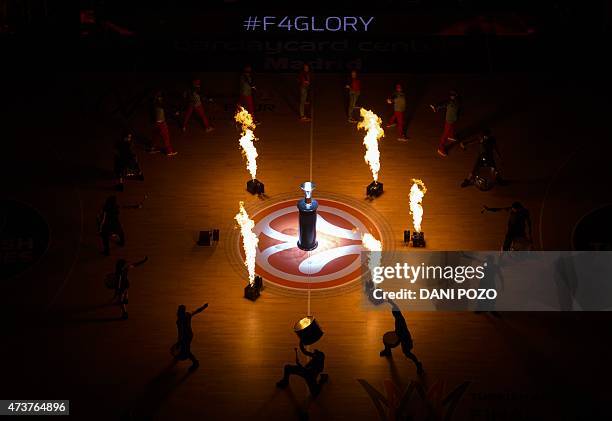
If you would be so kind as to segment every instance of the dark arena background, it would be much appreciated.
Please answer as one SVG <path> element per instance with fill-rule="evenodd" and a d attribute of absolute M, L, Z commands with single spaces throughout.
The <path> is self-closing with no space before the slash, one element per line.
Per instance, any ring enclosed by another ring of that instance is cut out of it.
<path fill-rule="evenodd" d="M 585 304 L 544 311 L 462 311 L 442 303 L 430 311 L 412 311 L 405 302 L 401 313 L 385 301 L 371 308 L 362 300 L 373 278 L 366 267 L 372 240 L 382 248 L 384 262 L 431 252 L 592 252 L 605 257 L 612 248 L 610 38 L 612 7 L 608 1 L 382 0 L 368 4 L 345 1 L 280 2 L 235 0 L 197 1 L 0 0 L 0 142 L 0 309 L 2 317 L 0 415 L 60 415 L 83 420 L 545 420 L 610 419 L 610 315 Z M 600 272 L 599 301 L 610 302 L 612 273 Z M 364 137 L 372 135 L 368 148 L 379 150 L 367 164 Z M 245 107 L 246 123 L 236 122 L 237 103 Z M 427 192 L 418 200 L 419 184 L 421 179 Z M 361 93 L 348 116 L 354 92 Z M 379 163 L 378 180 L 367 193 Z M 422 231 L 415 226 L 422 210 Z M 256 163 L 256 176 L 246 166 Z"/>

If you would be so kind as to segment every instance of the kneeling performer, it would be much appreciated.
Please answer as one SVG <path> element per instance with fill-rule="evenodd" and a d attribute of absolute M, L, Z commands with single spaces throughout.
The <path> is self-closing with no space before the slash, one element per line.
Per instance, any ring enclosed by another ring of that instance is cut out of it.
<path fill-rule="evenodd" d="M 284 368 L 283 378 L 275 385 L 280 388 L 286 388 L 289 384 L 289 379 L 290 375 L 296 375 L 302 377 L 306 382 L 312 396 L 315 397 L 319 394 L 322 386 L 328 379 L 328 374 L 322 373 L 324 366 L 325 354 L 316 348 L 313 352 L 306 350 L 302 341 L 301 340 L 299 346 L 302 353 L 310 358 L 309 362 L 303 366 L 300 362 L 296 347 L 295 349 L 296 361 L 296 365 L 286 364 Z"/>

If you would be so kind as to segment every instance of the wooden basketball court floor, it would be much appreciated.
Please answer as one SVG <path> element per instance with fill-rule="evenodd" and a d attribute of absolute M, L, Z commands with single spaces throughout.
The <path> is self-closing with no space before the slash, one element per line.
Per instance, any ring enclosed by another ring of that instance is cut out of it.
<path fill-rule="evenodd" d="M 17 157 L 29 157 L 20 186 L 6 186 L 5 194 L 36 206 L 52 225 L 52 245 L 39 265 L 5 286 L 5 309 L 25 314 L 23 323 L 9 322 L 4 356 L 3 397 L 72 399 L 72 412 L 81 419 L 117 419 L 121 416 L 162 419 L 296 419 L 300 411 L 307 411 L 312 419 L 377 419 L 379 414 L 360 379 L 386 395 L 384 381 L 391 378 L 401 390 L 418 378 L 413 364 L 397 351 L 391 361 L 379 357 L 382 334 L 394 327 L 390 312 L 363 311 L 358 290 L 311 294 L 311 310 L 326 333 L 316 347 L 324 351 L 330 380 L 316 400 L 309 400 L 302 379 L 292 379 L 288 392 L 274 388 L 285 363 L 292 362 L 297 340 L 291 326 L 308 311 L 305 295 L 266 290 L 255 304 L 241 297 L 246 275 L 227 252 L 236 249 L 233 218 L 242 199 L 250 210 L 273 202 L 275 197 L 300 196 L 299 184 L 311 177 L 320 190 L 357 201 L 384 220 L 394 241 L 383 248 L 402 250 L 402 231 L 412 227 L 407 200 L 412 178 L 421 178 L 427 185 L 423 226 L 430 250 L 497 250 L 505 232 L 506 214 L 480 214 L 482 205 L 506 206 L 518 199 L 531 209 L 536 249 L 569 249 L 572 226 L 587 211 L 610 200 L 603 180 L 592 178 L 588 185 L 575 182 L 576 166 L 585 177 L 595 173 L 601 157 L 588 154 L 590 165 L 581 164 L 588 148 L 598 144 L 605 123 L 600 106 L 586 91 L 583 104 L 557 93 L 557 83 L 546 76 L 502 75 L 488 76 L 364 75 L 362 103 L 387 119 L 391 111 L 383 102 L 397 79 L 406 82 L 409 142 L 399 143 L 392 128 L 380 143 L 384 195 L 368 203 L 363 193 L 372 176 L 363 159 L 362 133 L 345 120 L 342 75 L 315 75 L 312 124 L 297 121 L 295 75 L 258 75 L 258 103 L 269 105 L 258 113 L 258 178 L 264 182 L 269 198 L 257 198 L 244 191 L 248 175 L 238 147 L 238 134 L 232 122 L 231 98 L 218 99 L 209 111 L 217 130 L 207 135 L 194 118 L 185 134 L 172 124 L 170 133 L 179 155 L 171 159 L 138 151 L 146 178 L 144 182 L 129 182 L 118 198 L 123 205 L 147 198 L 142 209 L 121 212 L 128 243 L 124 249 L 112 248 L 112 258 L 101 257 L 94 216 L 111 191 L 111 146 L 121 133 L 115 91 L 128 98 L 148 92 L 156 83 L 170 90 L 189 82 L 188 75 L 99 74 L 74 76 L 76 89 L 61 106 L 61 118 L 43 117 L 37 124 L 8 131 Z M 557 314 L 503 313 L 501 318 L 471 313 L 404 313 L 415 342 L 415 354 L 424 362 L 426 390 L 442 386 L 442 398 L 464 382 L 470 382 L 455 411 L 454 419 L 536 419 L 574 417 L 594 412 L 608 391 L 609 367 L 600 365 L 607 353 L 602 343 L 608 340 L 607 314 Z M 485 125 L 492 128 L 498 139 L 509 184 L 486 193 L 458 186 L 473 164 L 477 148 L 453 149 L 445 159 L 434 153 L 443 122 L 441 114 L 433 114 L 427 105 L 443 98 L 452 87 L 464 95 L 464 114 L 459 127 L 461 136 L 473 135 Z M 193 308 L 207 302 L 211 307 L 193 320 L 193 350 L 202 366 L 190 375 L 184 362 L 170 368 L 169 348 L 175 339 L 175 313 L 178 303 Z M 117 306 L 105 306 L 113 293 L 103 287 L 103 276 L 112 270 L 116 256 L 135 260 L 147 254 L 151 261 L 131 272 L 129 321 L 117 321 Z M 220 96 L 235 92 L 236 74 L 200 74 L 204 90 Z M 221 242 L 210 249 L 195 246 L 197 231 L 213 227 L 221 229 Z M 149 135 L 147 110 L 143 103 L 129 120 L 137 131 Z M 420 408 L 420 400 L 414 397 L 410 407 Z M 573 93 L 581 87 L 566 86 Z"/>

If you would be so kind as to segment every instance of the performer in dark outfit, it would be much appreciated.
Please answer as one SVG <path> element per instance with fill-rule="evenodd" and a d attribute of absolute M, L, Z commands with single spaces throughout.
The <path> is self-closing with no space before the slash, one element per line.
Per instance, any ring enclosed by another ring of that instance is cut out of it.
<path fill-rule="evenodd" d="M 132 148 L 133 142 L 133 136 L 131 132 L 127 132 L 115 145 L 114 167 L 114 171 L 117 181 L 115 189 L 119 191 L 124 191 L 124 182 L 127 177 L 134 177 L 142 181 L 145 180 L 139 164 L 137 157 Z"/>
<path fill-rule="evenodd" d="M 97 217 L 97 222 L 98 232 L 101 237 L 103 245 L 103 254 L 107 256 L 110 254 L 110 239 L 112 235 L 117 235 L 119 239 L 118 244 L 120 246 L 125 246 L 125 235 L 119 219 L 120 208 L 135 209 L 139 209 L 143 207 L 143 202 L 121 206 L 120 207 L 117 201 L 117 197 L 115 195 L 107 197 L 106 201 Z"/>
<path fill-rule="evenodd" d="M 397 305 L 391 299 L 387 300 L 392 307 L 392 314 L 395 320 L 395 328 L 394 332 L 397 338 L 390 344 L 388 340 L 382 339 L 385 347 L 380 353 L 380 357 L 389 357 L 392 355 L 390 350 L 400 344 L 404 355 L 413 361 L 416 365 L 418 374 L 422 375 L 424 372 L 422 364 L 412 352 L 413 346 L 412 338 L 405 319 Z"/>
<path fill-rule="evenodd" d="M 192 317 L 200 313 L 208 307 L 208 302 L 202 306 L 191 312 L 187 312 L 185 305 L 179 305 L 177 311 L 177 320 L 176 322 L 178 335 L 176 344 L 172 347 L 171 351 L 175 359 L 181 361 L 189 359 L 192 363 L 189 370 L 192 371 L 196 370 L 199 366 L 199 362 L 192 353 L 190 349 L 193 336 L 191 324 Z"/>
<path fill-rule="evenodd" d="M 501 176 L 501 172 L 497 167 L 495 159 L 495 155 L 497 155 L 501 161 L 501 155 L 497 146 L 497 141 L 491 134 L 490 129 L 484 129 L 478 138 L 465 142 L 460 142 L 460 147 L 465 150 L 467 145 L 478 142 L 480 148 L 478 156 L 471 172 L 465 180 L 461 183 L 461 187 L 466 187 L 474 183 L 474 180 L 481 167 L 489 167 L 494 169 L 496 180 L 500 185 L 505 183 Z"/>
<path fill-rule="evenodd" d="M 312 396 L 315 397 L 320 393 L 322 385 L 328 380 L 328 374 L 322 373 L 324 366 L 325 354 L 321 351 L 317 349 L 311 352 L 305 349 L 304 345 L 301 340 L 299 346 L 302 353 L 310 358 L 309 362 L 303 366 L 298 358 L 297 348 L 295 348 L 296 361 L 296 365 L 288 364 L 284 366 L 283 377 L 276 385 L 280 388 L 286 388 L 289 384 L 289 379 L 290 375 L 296 375 L 303 378 L 306 382 Z"/>
<path fill-rule="evenodd" d="M 525 240 L 530 243 L 532 242 L 532 226 L 529 211 L 519 202 L 514 202 L 510 207 L 498 208 L 491 208 L 484 205 L 482 212 L 487 211 L 493 212 L 504 211 L 510 211 L 507 230 L 502 247 L 502 251 L 508 251 L 514 248 L 513 243 L 517 240 Z"/>
<path fill-rule="evenodd" d="M 128 274 L 129 269 L 142 265 L 149 259 L 146 255 L 143 260 L 130 264 L 124 259 L 120 259 L 116 262 L 115 273 L 115 295 L 114 299 L 117 301 L 121 308 L 122 314 L 121 318 L 125 320 L 128 316 L 127 306 L 128 304 L 128 292 L 130 285 Z"/>
<path fill-rule="evenodd" d="M 119 237 L 118 246 L 125 246 L 125 235 L 121 224 L 119 218 L 120 209 L 115 195 L 108 197 L 102 209 L 99 219 L 99 233 L 102 239 L 103 245 L 103 254 L 107 256 L 110 254 L 110 238 L 114 233 Z"/>

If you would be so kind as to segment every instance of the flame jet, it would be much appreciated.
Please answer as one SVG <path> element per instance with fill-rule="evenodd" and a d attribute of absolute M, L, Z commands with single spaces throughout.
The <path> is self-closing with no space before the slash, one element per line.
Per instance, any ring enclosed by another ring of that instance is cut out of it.
<path fill-rule="evenodd" d="M 362 243 L 363 247 L 369 251 L 368 258 L 368 266 L 370 273 L 374 273 L 374 268 L 380 266 L 381 262 L 382 242 L 378 240 L 373 236 L 369 233 L 362 234 Z"/>
<path fill-rule="evenodd" d="M 384 135 L 384 131 L 381 126 L 382 122 L 380 118 L 372 111 L 361 108 L 360 113 L 362 120 L 358 123 L 357 128 L 366 130 L 366 135 L 364 136 L 363 143 L 366 148 L 366 152 L 364 156 L 365 161 L 370 167 L 374 182 L 378 182 L 378 174 L 380 170 L 380 153 L 378 147 L 378 142 Z"/>
<path fill-rule="evenodd" d="M 240 123 L 242 126 L 241 136 L 239 143 L 242 149 L 242 153 L 247 162 L 247 168 L 253 180 L 256 178 L 257 166 L 256 160 L 258 156 L 254 143 L 257 139 L 254 134 L 255 125 L 251 114 L 247 110 L 240 106 L 234 117 L 236 122 Z"/>
<path fill-rule="evenodd" d="M 254 231 L 255 223 L 252 219 L 250 219 L 248 214 L 244 207 L 244 202 L 240 201 L 239 203 L 240 209 L 234 218 L 240 227 L 244 252 L 245 254 L 245 265 L 247 269 L 249 278 L 249 283 L 253 286 L 255 277 L 255 262 L 258 243 L 258 238 Z"/>
<path fill-rule="evenodd" d="M 423 214 L 422 201 L 427 189 L 425 185 L 422 180 L 418 179 L 412 179 L 413 183 L 410 192 L 410 213 L 413 217 L 413 223 L 415 232 L 421 232 L 421 225 Z"/>

